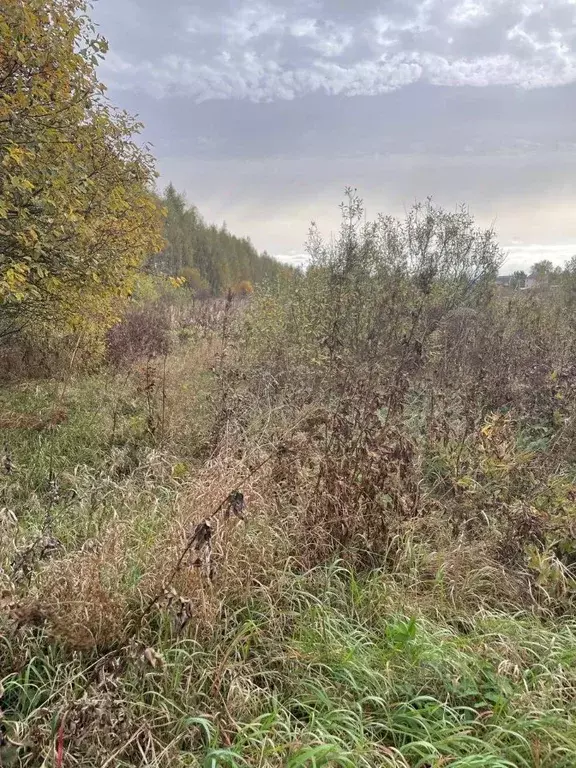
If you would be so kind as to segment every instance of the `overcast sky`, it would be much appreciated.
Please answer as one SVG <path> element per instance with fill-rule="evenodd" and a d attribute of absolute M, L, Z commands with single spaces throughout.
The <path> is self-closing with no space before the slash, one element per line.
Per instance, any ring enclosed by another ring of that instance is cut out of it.
<path fill-rule="evenodd" d="M 295 258 L 302 253 L 310 220 L 316 219 L 326 233 L 337 228 L 344 186 L 357 187 L 371 216 L 381 212 L 401 215 L 412 202 L 430 195 L 447 208 L 464 201 L 482 224 L 494 225 L 509 255 L 505 272 L 547 257 L 559 264 L 576 252 L 576 0 L 205 0 L 96 0 L 93 15 L 111 46 L 101 73 L 114 103 L 140 115 L 157 157 L 162 185 L 172 180 L 210 221 L 225 222 L 234 233 L 250 236 L 259 249 Z"/>

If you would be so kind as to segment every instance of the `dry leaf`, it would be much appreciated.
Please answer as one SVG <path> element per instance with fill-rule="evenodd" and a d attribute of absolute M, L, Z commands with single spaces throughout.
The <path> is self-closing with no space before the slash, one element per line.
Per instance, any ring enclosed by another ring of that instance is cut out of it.
<path fill-rule="evenodd" d="M 146 661 L 154 668 L 163 666 L 165 662 L 163 656 L 154 649 L 148 646 L 144 651 L 143 655 Z"/>

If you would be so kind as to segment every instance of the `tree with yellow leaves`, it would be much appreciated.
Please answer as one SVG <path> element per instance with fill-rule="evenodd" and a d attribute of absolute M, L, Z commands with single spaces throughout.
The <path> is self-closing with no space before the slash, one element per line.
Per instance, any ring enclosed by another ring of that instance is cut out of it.
<path fill-rule="evenodd" d="M 117 299 L 128 294 L 137 271 L 145 259 L 162 248 L 163 213 L 151 187 L 156 175 L 151 155 L 133 141 L 141 126 L 128 115 L 113 108 L 105 98 L 105 88 L 97 79 L 96 67 L 108 48 L 104 39 L 97 35 L 88 17 L 85 0 L 1 0 L 0 17 L 0 335 L 25 327 L 31 320 L 57 327 L 78 327 L 88 320 L 104 328 L 113 318 Z"/>

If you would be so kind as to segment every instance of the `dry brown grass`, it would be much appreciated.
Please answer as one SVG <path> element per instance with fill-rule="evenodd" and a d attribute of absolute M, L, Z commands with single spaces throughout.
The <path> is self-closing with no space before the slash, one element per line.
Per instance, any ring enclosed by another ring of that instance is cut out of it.
<path fill-rule="evenodd" d="M 68 412 L 62 408 L 58 408 L 43 416 L 36 414 L 9 412 L 3 413 L 0 417 L 0 430 L 18 430 L 27 429 L 40 431 L 66 423 L 69 417 Z"/>

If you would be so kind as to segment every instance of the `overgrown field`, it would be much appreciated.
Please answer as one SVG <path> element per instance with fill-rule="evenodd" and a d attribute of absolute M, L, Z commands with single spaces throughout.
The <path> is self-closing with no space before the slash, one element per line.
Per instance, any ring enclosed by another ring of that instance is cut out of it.
<path fill-rule="evenodd" d="M 345 208 L 342 234 L 328 247 L 312 232 L 310 271 L 256 291 L 252 299 L 200 304 L 189 310 L 139 305 L 108 336 L 107 361 L 89 369 L 80 362 L 78 339 L 49 378 L 19 376 L 0 390 L 0 427 L 4 453 L 0 490 L 0 677 L 1 681 L 0 764 L 10 766 L 245 766 L 572 767 L 576 752 L 576 625 L 574 618 L 576 563 L 575 323 L 573 273 L 567 268 L 561 286 L 501 294 L 493 289 L 500 253 L 492 234 L 476 230 L 469 215 L 418 205 L 402 223 L 387 219 L 364 225 L 360 203 L 352 197 Z"/>

